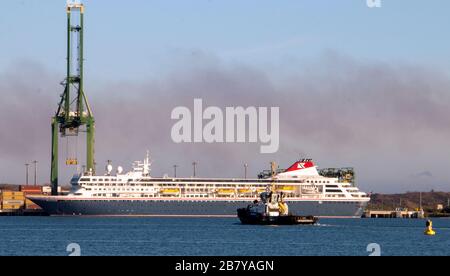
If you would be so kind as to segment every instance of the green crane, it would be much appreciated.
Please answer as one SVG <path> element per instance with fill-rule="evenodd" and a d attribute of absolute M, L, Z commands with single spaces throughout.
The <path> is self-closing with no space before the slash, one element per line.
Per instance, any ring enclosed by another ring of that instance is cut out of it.
<path fill-rule="evenodd" d="M 63 93 L 56 113 L 52 120 L 52 146 L 51 173 L 52 195 L 58 195 L 58 164 L 59 160 L 58 155 L 59 137 L 78 136 L 81 127 L 85 126 L 87 140 L 86 145 L 87 153 L 86 170 L 95 174 L 94 148 L 95 138 L 95 121 L 83 88 L 83 47 L 84 25 L 84 6 L 80 3 L 69 2 L 67 6 L 67 76 L 62 84 L 65 88 Z M 67 165 L 78 165 L 78 160 L 69 158 L 66 162 Z"/>

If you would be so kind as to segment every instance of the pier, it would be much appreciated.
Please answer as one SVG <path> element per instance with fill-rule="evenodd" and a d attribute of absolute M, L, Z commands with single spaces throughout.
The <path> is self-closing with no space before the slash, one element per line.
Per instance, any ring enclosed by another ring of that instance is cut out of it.
<path fill-rule="evenodd" d="M 2 184 L 0 187 L 0 216 L 49 216 L 46 212 L 33 202 L 27 198 L 27 196 L 34 195 L 47 195 L 51 193 L 51 187 L 38 185 L 34 186 L 26 185 L 8 185 Z M 58 190 L 61 192 L 61 189 Z"/>
<path fill-rule="evenodd" d="M 48 215 L 45 211 L 41 210 L 32 210 L 21 209 L 17 210 L 0 210 L 0 216 L 48 216 Z"/>
<path fill-rule="evenodd" d="M 423 210 L 415 211 L 410 211 L 402 209 L 399 209 L 395 210 L 368 210 L 364 212 L 363 218 L 416 218 L 420 219 L 425 217 L 424 212 Z"/>

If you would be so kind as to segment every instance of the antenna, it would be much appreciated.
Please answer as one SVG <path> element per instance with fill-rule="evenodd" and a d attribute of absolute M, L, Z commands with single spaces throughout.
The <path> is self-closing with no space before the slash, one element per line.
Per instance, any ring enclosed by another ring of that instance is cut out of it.
<path fill-rule="evenodd" d="M 180 166 L 177 165 L 175 165 L 173 166 L 174 170 L 174 178 L 178 177 L 177 176 L 177 168 Z"/>
<path fill-rule="evenodd" d="M 249 167 L 248 163 L 245 163 L 244 166 L 244 178 L 247 179 L 248 165 Z"/>
<path fill-rule="evenodd" d="M 198 164 L 195 160 L 192 164 L 193 166 L 193 176 L 195 179 L 197 172 L 197 170 L 196 169 Z"/>

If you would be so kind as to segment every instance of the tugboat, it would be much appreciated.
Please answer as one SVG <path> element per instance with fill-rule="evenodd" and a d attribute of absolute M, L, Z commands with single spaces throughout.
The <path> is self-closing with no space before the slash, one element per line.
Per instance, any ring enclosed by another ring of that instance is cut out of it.
<path fill-rule="evenodd" d="M 276 192 L 273 184 L 272 187 L 268 186 L 265 192 L 260 194 L 261 201 L 256 200 L 245 208 L 241 208 L 237 210 L 238 217 L 242 224 L 263 225 L 310 225 L 315 224 L 318 220 L 318 218 L 313 216 L 299 216 L 291 214 L 290 215 L 288 206 L 284 201 L 284 194 Z M 272 162 L 272 175 L 275 175 L 276 164 Z"/>
<path fill-rule="evenodd" d="M 265 192 L 261 194 L 261 201 L 256 200 L 253 204 L 248 205 L 247 208 L 242 208 L 237 210 L 238 216 L 242 224 L 263 225 L 310 225 L 315 224 L 318 220 L 318 218 L 313 216 L 300 216 L 289 214 L 287 204 L 283 201 L 284 195 L 272 192 Z"/>

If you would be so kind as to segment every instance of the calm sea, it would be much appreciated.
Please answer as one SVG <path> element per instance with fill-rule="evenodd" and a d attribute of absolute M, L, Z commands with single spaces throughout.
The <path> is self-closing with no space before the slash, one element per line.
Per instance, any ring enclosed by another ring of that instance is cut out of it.
<path fill-rule="evenodd" d="M 433 237 L 423 235 L 425 220 L 379 219 L 322 219 L 317 226 L 242 226 L 237 219 L 149 218 L 94 218 L 72 217 L 0 217 L 0 255 L 69 255 L 67 248 L 70 243 L 79 245 L 81 255 L 175 255 L 179 256 L 190 255 L 222 256 L 311 255 L 369 255 L 368 244 L 376 243 L 375 248 L 379 247 L 381 255 L 450 255 L 450 219 L 433 219 L 434 225 L 437 235 Z"/>

